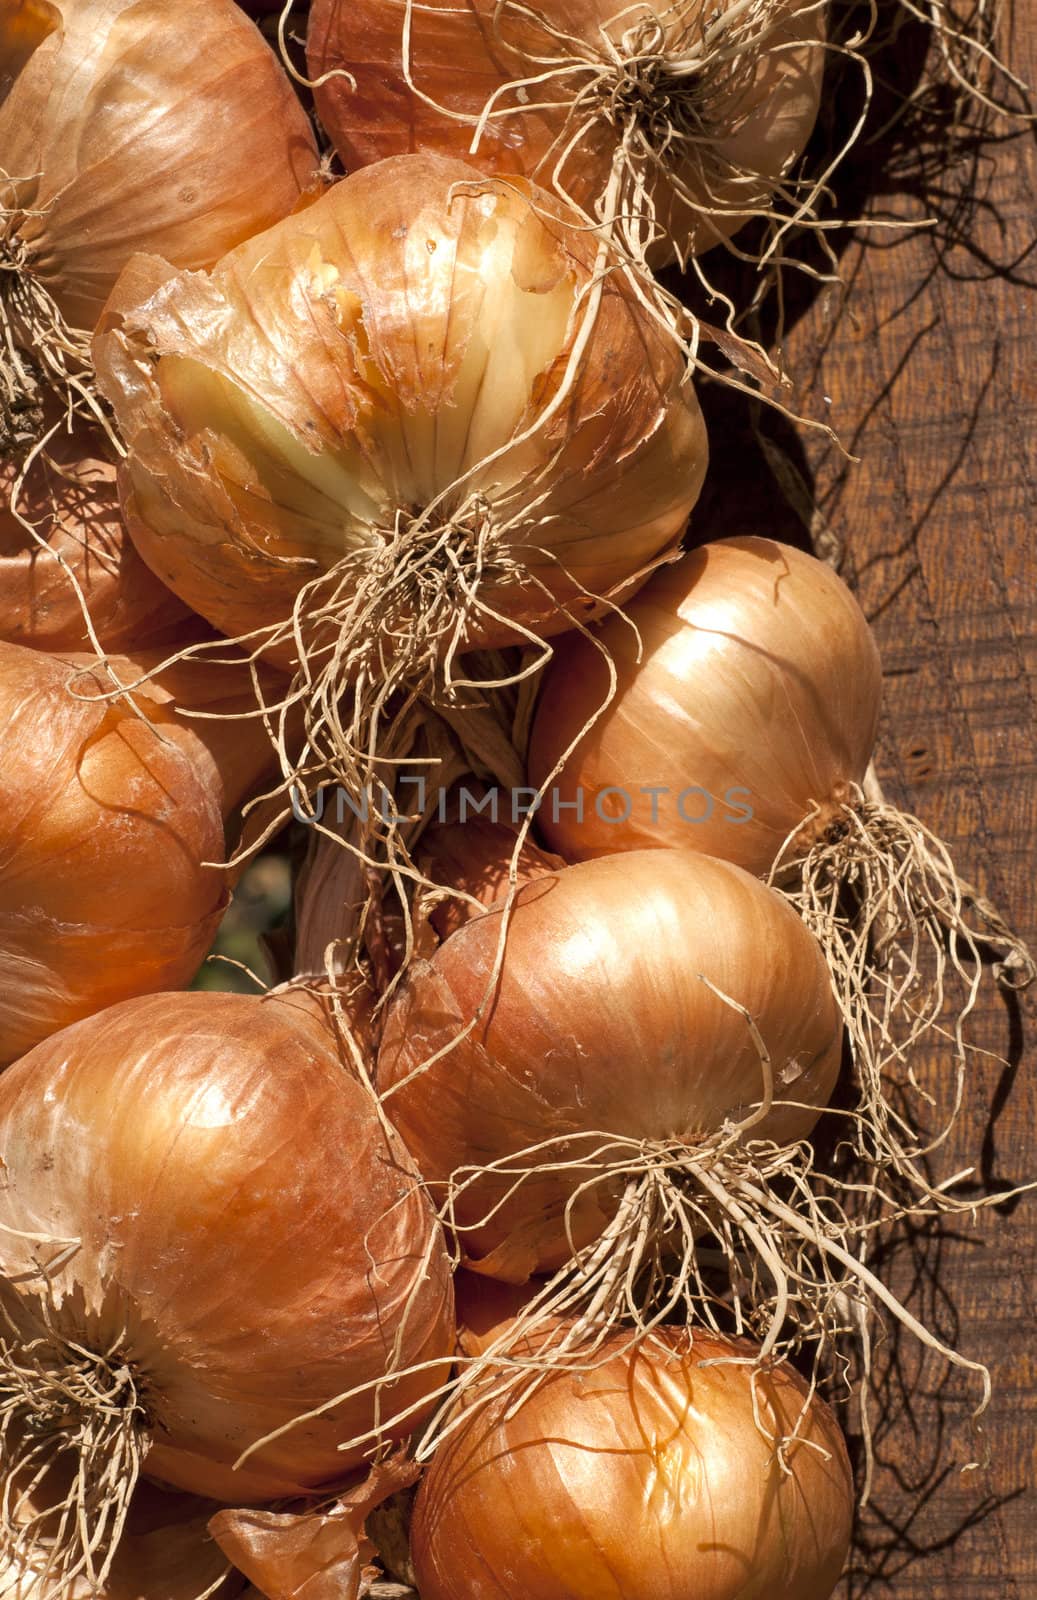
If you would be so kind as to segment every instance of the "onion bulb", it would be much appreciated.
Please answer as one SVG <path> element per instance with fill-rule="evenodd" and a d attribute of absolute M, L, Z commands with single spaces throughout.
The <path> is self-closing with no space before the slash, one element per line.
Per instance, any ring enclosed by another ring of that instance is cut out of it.
<path fill-rule="evenodd" d="M 110 462 L 99 430 L 87 430 L 77 423 L 71 432 L 55 428 L 23 481 L 13 457 L 0 461 L 0 639 L 53 652 L 90 649 L 84 607 L 99 646 L 115 650 L 146 646 L 165 637 L 189 615 L 183 606 L 146 567 L 128 537 L 119 508 L 115 466 Z"/>
<path fill-rule="evenodd" d="M 59 659 L 35 650 L 0 642 L 0 721 L 4 739 L 0 778 L 0 1065 L 12 1061 L 56 1030 L 121 998 L 188 983 L 206 954 L 228 899 L 228 874 L 217 865 L 225 857 L 225 821 L 258 782 L 269 764 L 269 742 L 256 720 L 214 721 L 187 717 L 178 709 L 243 714 L 253 704 L 250 677 L 245 668 L 181 666 L 134 693 L 135 706 L 108 699 L 112 680 L 90 657 Z M 128 685 L 153 664 L 153 658 L 110 658 L 111 669 Z"/>
<path fill-rule="evenodd" d="M 307 46 L 318 111 L 345 162 L 352 167 L 408 150 L 435 150 L 469 159 L 489 173 L 521 173 L 554 190 L 594 223 L 603 223 L 636 259 L 685 261 L 728 237 L 752 216 L 788 214 L 805 196 L 790 173 L 812 130 L 819 105 L 827 14 L 826 0 L 758 0 L 709 8 L 698 0 L 642 0 L 626 8 L 610 0 L 469 0 L 465 5 L 436 0 L 312 0 Z"/>
<path fill-rule="evenodd" d="M 26 413 L 52 385 L 75 405 L 89 406 L 88 336 L 121 269 L 135 249 L 157 251 L 185 270 L 208 267 L 230 248 L 290 212 L 315 176 L 318 157 L 307 119 L 275 56 L 253 24 L 228 0 L 32 0 L 7 0 L 0 15 L 0 331 L 0 449 L 18 441 L 26 429 Z"/>
<path fill-rule="evenodd" d="M 91 1557 L 102 1580 L 138 1470 L 161 1483 L 238 1505 L 331 1489 L 360 1466 L 373 1443 L 406 1436 L 447 1374 L 454 1336 L 450 1272 L 438 1227 L 406 1151 L 380 1115 L 368 1086 L 344 1065 L 309 999 L 288 991 L 265 998 L 212 993 L 154 995 L 125 1002 L 56 1034 L 0 1076 L 0 1142 L 5 1162 L 0 1207 L 0 1292 L 7 1329 L 0 1353 L 0 1421 L 6 1441 L 25 1440 L 7 1470 L 74 1461 L 63 1544 L 70 1576 Z"/>
<path fill-rule="evenodd" d="M 716 1224 L 736 1230 L 752 1211 L 747 1247 L 762 1252 L 779 1278 L 781 1245 L 762 1170 L 795 1166 L 794 1142 L 805 1140 L 831 1092 L 839 1069 L 842 1028 L 823 956 L 801 921 L 779 896 L 737 868 L 693 853 L 648 852 L 620 855 L 551 872 L 520 888 L 508 916 L 501 905 L 458 928 L 428 961 L 413 962 L 388 1013 L 379 1055 L 378 1082 L 385 1106 L 454 1227 L 467 1264 L 490 1276 L 520 1283 L 532 1273 L 558 1271 L 579 1298 L 602 1290 L 611 1311 L 640 1313 L 656 1286 L 649 1264 L 675 1258 L 676 1295 L 695 1300 L 694 1240 Z"/>
<path fill-rule="evenodd" d="M 756 1366 L 754 1345 L 696 1329 L 660 1328 L 643 1341 L 616 1332 L 589 1365 L 551 1371 L 518 1404 L 512 1396 L 471 1401 L 437 1452 L 420 1486 L 412 1522 L 412 1551 L 421 1600 L 597 1600 L 604 1595 L 644 1600 L 826 1600 L 836 1585 L 849 1548 L 854 1499 L 846 1445 L 828 1405 L 787 1365 Z"/>
<path fill-rule="evenodd" d="M 517 887 L 565 866 L 563 858 L 547 853 L 528 838 L 520 840 L 518 827 L 469 810 L 470 801 L 485 803 L 476 784 L 462 785 L 446 814 L 450 819 L 432 823 L 423 834 L 417 854 L 418 870 L 437 888 L 428 920 L 441 940 L 508 894 L 512 873 Z"/>
<path fill-rule="evenodd" d="M 946 1135 L 915 1126 L 909 1085 L 899 1088 L 904 1053 L 935 1025 L 947 1026 L 944 1005 L 950 985 L 960 983 L 956 1105 L 960 1100 L 966 1056 L 959 1024 L 975 1002 L 981 941 L 1006 952 L 1005 968 L 1015 981 L 1026 982 L 1034 964 L 1017 939 L 958 877 L 946 848 L 920 821 L 884 803 L 866 774 L 875 742 L 881 687 L 879 655 L 866 619 L 842 580 L 821 561 L 771 540 L 749 536 L 708 544 L 656 575 L 619 617 L 606 620 L 592 640 L 571 635 L 559 643 L 541 691 L 529 752 L 531 781 L 547 791 L 537 816 L 548 842 L 572 860 L 651 845 L 703 850 L 780 880 L 827 951 L 855 1053 L 862 1101 L 857 1138 L 867 1158 L 894 1169 L 936 1204 L 957 1203 L 930 1185 L 920 1158 Z M 846 887 L 857 897 L 856 917 L 846 920 Z"/>
<path fill-rule="evenodd" d="M 379 750 L 391 736 L 393 689 L 449 697 L 467 675 L 455 659 L 463 650 L 541 640 L 630 592 L 677 542 L 702 480 L 707 455 L 702 417 L 679 354 L 624 282 L 607 275 L 603 249 L 559 220 L 557 206 L 521 181 L 494 182 L 456 161 L 414 154 L 353 173 L 307 209 L 232 252 L 207 276 L 178 273 L 154 257 L 136 257 L 116 287 L 94 345 L 100 381 L 125 437 L 124 505 L 135 544 L 157 575 L 214 626 L 296 671 L 306 715 L 305 767 L 324 769 L 357 797 L 373 784 Z"/>
<path fill-rule="evenodd" d="M 558 642 L 540 693 L 530 744 L 530 782 L 548 790 L 537 823 L 553 847 L 575 861 L 627 849 L 667 846 L 697 849 L 765 876 L 799 829 L 798 848 L 825 836 L 863 781 L 876 740 L 882 674 L 876 645 L 858 602 L 830 565 L 768 539 L 747 537 L 709 543 L 657 573 L 620 617 L 607 618 L 591 639 L 573 633 Z M 610 699 L 610 661 L 618 676 Z M 552 770 L 575 742 L 557 777 Z"/>

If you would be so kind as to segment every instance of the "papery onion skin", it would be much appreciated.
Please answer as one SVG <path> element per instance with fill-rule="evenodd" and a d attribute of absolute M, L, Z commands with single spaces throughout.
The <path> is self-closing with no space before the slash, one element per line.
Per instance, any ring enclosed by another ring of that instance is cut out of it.
<path fill-rule="evenodd" d="M 795 913 L 778 895 L 732 865 L 688 852 L 647 851 L 605 858 L 546 875 L 519 891 L 509 924 L 502 973 L 495 989 L 489 988 L 503 923 L 499 908 L 469 922 L 450 937 L 431 960 L 414 962 L 387 1019 L 377 1067 L 387 1111 L 437 1194 L 461 1167 L 480 1167 L 554 1139 L 559 1143 L 529 1160 L 537 1169 L 491 1217 L 490 1207 L 513 1186 L 512 1176 L 483 1176 L 454 1202 L 463 1248 L 482 1271 L 515 1281 L 559 1266 L 571 1253 L 561 1218 L 567 1201 L 589 1172 L 548 1171 L 552 1162 L 590 1160 L 591 1133 L 614 1134 L 637 1141 L 694 1145 L 763 1100 L 763 1071 L 740 1005 L 748 1008 L 772 1057 L 775 1105 L 751 1136 L 783 1142 L 806 1136 L 827 1101 L 839 1069 L 842 1029 L 822 952 Z M 585 1191 L 570 1214 L 577 1246 L 596 1239 L 618 1202 L 613 1179 Z M 700 980 L 700 972 L 734 1004 L 726 1004 Z"/>
<path fill-rule="evenodd" d="M 193 1496 L 165 1490 L 141 1481 L 133 1494 L 126 1526 L 108 1578 L 100 1591 L 83 1575 L 62 1586 L 57 1600 L 200 1600 L 228 1600 L 243 1593 L 245 1578 L 229 1568 L 229 1563 L 208 1533 L 207 1523 L 215 1508 L 212 1502 Z M 55 1600 L 53 1576 L 32 1578 L 33 1569 L 6 1557 L 0 1560 L 0 1600 Z M 47 1501 L 36 1495 L 31 1502 L 33 1511 L 45 1509 Z M 45 1555 L 41 1555 L 41 1567 L 45 1566 Z"/>
<path fill-rule="evenodd" d="M 134 249 L 155 250 L 186 269 L 208 267 L 230 248 L 289 213 L 315 178 L 317 157 L 310 125 L 275 56 L 254 25 L 228 0 L 52 0 L 45 11 L 57 23 L 24 63 L 0 109 L 0 145 L 6 182 L 0 183 L 0 204 L 10 209 L 2 249 L 15 254 L 50 295 L 71 327 L 92 331 L 119 272 Z M 0 17 L 0 63 L 18 64 L 26 8 L 17 5 Z"/>
<path fill-rule="evenodd" d="M 50 1274 L 50 1327 L 90 1348 L 116 1341 L 146 1406 L 148 1448 L 142 1468 L 151 1478 L 237 1505 L 297 1494 L 343 1480 L 368 1448 L 338 1449 L 376 1422 L 375 1398 L 369 1391 L 263 1445 L 236 1471 L 237 1456 L 269 1433 L 349 1389 L 383 1376 L 398 1337 L 398 1368 L 451 1356 L 454 1331 L 450 1270 L 432 1211 L 402 1144 L 384 1128 L 369 1093 L 293 1000 L 210 993 L 150 996 L 121 1004 L 50 1039 L 0 1077 L 0 1143 L 6 1164 L 0 1218 L 6 1227 L 82 1241 L 72 1260 Z M 3 1232 L 4 1300 L 22 1328 L 39 1312 L 31 1243 Z M 446 1368 L 434 1366 L 385 1387 L 380 1410 L 389 1437 L 407 1433 Z M 393 1431 L 389 1418 L 412 1403 L 416 1413 Z"/>
<path fill-rule="evenodd" d="M 616 665 L 619 692 L 599 717 L 610 682 L 601 652 L 578 635 L 560 641 L 542 686 L 530 744 L 530 781 L 553 791 L 537 817 L 549 845 L 576 860 L 628 849 L 672 846 L 712 853 L 762 875 L 768 873 L 784 843 L 803 824 L 820 831 L 863 779 L 876 739 L 882 672 L 873 635 L 855 598 L 833 569 L 813 557 L 764 537 L 738 537 L 707 544 L 655 575 L 625 611 L 643 641 L 643 660 L 636 662 L 637 638 L 626 622 L 608 619 L 596 633 Z M 564 750 L 594 718 L 559 778 L 548 777 Z M 623 820 L 607 788 L 632 797 L 630 816 Z M 653 804 L 641 784 L 666 790 Z M 582 789 L 584 805 L 579 821 L 571 807 Z"/>
<path fill-rule="evenodd" d="M 558 188 L 592 216 L 606 195 L 617 147 L 628 124 L 624 108 L 640 88 L 651 107 L 651 91 L 614 75 L 595 115 L 586 99 L 591 84 L 587 62 L 605 63 L 604 29 L 620 56 L 656 50 L 674 66 L 674 76 L 657 86 L 654 110 L 664 114 L 685 92 L 698 120 L 697 139 L 686 147 L 645 131 L 644 155 L 635 148 L 663 243 L 652 252 L 657 261 L 700 252 L 733 234 L 802 152 L 816 119 L 825 57 L 826 5 L 779 0 L 759 8 L 769 36 L 758 59 L 747 44 L 729 87 L 696 96 L 697 79 L 686 67 L 718 13 L 699 3 L 650 0 L 626 9 L 615 0 L 544 0 L 534 8 L 508 0 L 428 0 L 409 8 L 406 0 L 313 0 L 306 40 L 310 76 L 334 75 L 314 89 L 318 112 L 346 165 L 352 168 L 407 151 L 433 150 L 469 160 L 489 173 L 521 173 L 550 189 L 556 164 L 582 121 L 585 130 L 566 158 L 558 175 Z M 507 84 L 534 79 L 496 99 L 496 108 L 508 114 L 488 118 L 475 151 L 470 148 L 483 107 Z M 638 23 L 659 29 L 659 38 L 623 44 Z M 549 63 L 560 65 L 571 56 L 574 71 L 548 78 Z M 410 85 L 404 67 L 404 19 L 409 30 Z M 701 212 L 681 199 L 677 185 L 686 185 Z"/>
<path fill-rule="evenodd" d="M 79 583 L 97 639 L 103 647 L 115 650 L 144 646 L 167 637 L 191 615 L 140 559 L 124 526 L 119 507 L 116 472 L 97 436 L 77 426 L 71 434 L 60 432 L 47 445 L 46 460 L 35 463 L 16 499 L 17 516 L 9 503 L 17 474 L 14 460 L 0 461 L 0 639 L 53 652 L 91 649 L 81 605 L 68 569 Z M 38 543 L 19 518 L 31 523 L 42 543 Z"/>
<path fill-rule="evenodd" d="M 420 1487 L 412 1524 L 412 1551 L 422 1600 L 712 1600 L 828 1600 L 849 1550 L 854 1493 L 845 1444 L 830 1409 L 817 1395 L 810 1400 L 797 1443 L 789 1448 L 787 1475 L 754 1420 L 751 1389 L 754 1346 L 698 1330 L 660 1328 L 632 1350 L 630 1333 L 615 1333 L 589 1372 L 554 1371 L 506 1417 L 508 1398 L 473 1408 L 457 1433 L 443 1442 Z M 760 1369 L 755 1380 L 761 1426 L 778 1435 L 791 1434 L 808 1399 L 805 1385 L 791 1367 Z"/>
<path fill-rule="evenodd" d="M 129 996 L 188 983 L 206 954 L 228 899 L 227 874 L 214 864 L 225 859 L 224 820 L 262 775 L 270 760 L 269 744 L 256 721 L 224 723 L 178 719 L 170 700 L 175 687 L 182 702 L 220 711 L 246 705 L 251 686 L 244 670 L 180 667 L 165 683 L 136 690 L 136 707 L 93 699 L 113 686 L 91 657 L 60 659 L 35 650 L 0 642 L 0 720 L 5 736 L 0 792 L 0 1063 L 9 1063 L 63 1026 Z M 148 662 L 112 657 L 121 682 L 134 684 Z"/>
<path fill-rule="evenodd" d="M 508 893 L 513 856 L 516 884 L 521 885 L 567 865 L 561 857 L 544 852 L 528 836 L 519 847 L 518 829 L 483 815 L 470 815 L 454 806 L 455 820 L 434 823 L 423 833 L 417 859 L 419 868 L 435 885 L 459 891 L 459 895 L 437 903 L 428 918 L 441 940 Z M 460 893 L 472 898 L 461 900 Z"/>
<path fill-rule="evenodd" d="M 595 246 L 556 220 L 557 206 L 525 188 L 490 183 L 468 166 L 438 157 L 412 155 L 352 174 L 309 208 L 227 256 L 207 279 L 181 276 L 154 258 L 136 258 L 117 287 L 93 346 L 98 375 L 128 444 L 123 501 L 135 542 L 152 569 L 193 608 L 229 636 L 286 621 L 303 584 L 352 554 L 373 568 L 397 526 L 464 479 L 437 517 L 462 521 L 452 538 L 460 560 L 471 565 L 475 542 L 462 508 L 479 495 L 493 529 L 479 595 L 505 617 L 481 613 L 465 632 L 463 645 L 515 643 L 525 625 L 547 634 L 569 625 L 568 604 L 581 616 L 599 614 L 589 596 L 630 591 L 645 569 L 678 539 L 702 481 L 707 456 L 703 420 L 679 357 L 616 278 L 609 280 L 571 393 L 555 417 L 524 443 L 510 445 L 556 394 L 580 318 L 569 324 L 575 294 L 591 277 Z M 407 630 L 422 603 L 404 588 L 386 627 Z M 506 452 L 481 470 L 480 462 L 503 446 Z"/>

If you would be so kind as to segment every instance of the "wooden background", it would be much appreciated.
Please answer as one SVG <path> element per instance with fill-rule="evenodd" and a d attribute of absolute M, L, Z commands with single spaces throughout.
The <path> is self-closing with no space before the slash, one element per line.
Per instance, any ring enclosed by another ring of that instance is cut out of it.
<path fill-rule="evenodd" d="M 888 799 L 922 818 L 949 843 L 961 873 L 990 895 L 1010 923 L 1037 947 L 1037 208 L 1037 149 L 1032 129 L 970 114 L 955 129 L 949 96 L 922 90 L 914 110 L 875 142 L 857 147 L 839 183 L 842 214 L 875 220 L 933 218 L 933 226 L 906 234 L 866 226 L 835 238 L 846 290 L 793 290 L 785 354 L 810 414 L 828 417 L 859 461 L 850 464 L 820 435 L 798 435 L 771 414 L 715 394 L 706 397 L 714 444 L 710 481 L 692 528 L 707 538 L 749 529 L 802 540 L 814 497 L 814 530 L 841 542 L 845 572 L 877 631 L 887 679 L 878 768 Z M 977 1223 L 922 1235 L 890 1261 L 887 1273 L 911 1306 L 965 1354 L 990 1364 L 996 1391 L 983 1425 L 989 1468 L 961 1475 L 975 1448 L 967 1422 L 976 1390 L 904 1336 L 882 1351 L 885 1408 L 873 1500 L 861 1517 L 841 1600 L 888 1596 L 900 1600 L 1035 1600 L 1037 1587 L 1037 1195 L 982 1212 Z M 1037 992 L 1008 1002 L 989 980 L 970 1038 L 993 1056 L 975 1055 L 957 1137 L 935 1165 L 941 1175 L 975 1164 L 977 1197 L 1037 1178 Z M 922 81 L 924 30 L 910 28 L 878 59 L 880 124 L 886 79 L 908 92 Z M 1037 84 L 1033 7 L 1021 6 L 1000 44 L 1015 72 Z M 848 79 L 825 97 L 830 125 L 851 116 L 856 92 Z M 938 1096 L 947 1093 L 947 1051 L 936 1047 L 923 1067 Z M 752 457 L 745 446 L 747 419 L 766 442 Z"/>

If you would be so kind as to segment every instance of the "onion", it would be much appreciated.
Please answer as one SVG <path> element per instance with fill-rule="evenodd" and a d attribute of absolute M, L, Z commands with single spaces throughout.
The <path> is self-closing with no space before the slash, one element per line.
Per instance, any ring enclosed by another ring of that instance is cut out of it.
<path fill-rule="evenodd" d="M 832 567 L 791 547 L 751 536 L 710 543 L 656 574 L 620 617 L 608 618 L 591 638 L 570 634 L 558 642 L 540 694 L 529 754 L 530 783 L 549 786 L 537 823 L 552 846 L 574 860 L 654 845 L 694 849 L 735 862 L 750 872 L 767 875 L 793 835 L 798 850 L 825 836 L 863 781 L 876 739 L 882 674 L 876 645 L 859 605 Z M 552 770 L 579 737 L 556 779 Z M 610 662 L 618 677 L 610 700 Z"/>
<path fill-rule="evenodd" d="M 319 114 L 347 165 L 354 166 L 408 150 L 436 150 L 473 160 L 487 172 L 521 172 L 556 191 L 598 224 L 613 219 L 612 232 L 636 258 L 683 261 L 733 234 L 751 216 L 793 210 L 802 197 L 787 176 L 812 130 L 819 104 L 827 8 L 824 0 L 757 0 L 710 9 L 698 0 L 645 0 L 625 8 L 610 0 L 470 0 L 463 5 L 441 0 L 313 0 L 308 35 L 308 60 Z"/>
<path fill-rule="evenodd" d="M 0 1064 L 9 1062 L 58 1029 L 123 997 L 188 983 L 206 954 L 228 899 L 227 874 L 216 865 L 225 855 L 224 821 L 260 779 L 269 761 L 269 741 L 255 721 L 212 722 L 178 715 L 175 704 L 200 712 L 247 712 L 253 698 L 248 672 L 183 665 L 134 695 L 135 706 L 108 701 L 112 681 L 90 658 L 59 658 L 0 642 L 0 725 L 4 730 L 0 794 Z M 129 684 L 151 664 L 146 658 L 110 658 L 110 668 Z"/>
<path fill-rule="evenodd" d="M 100 432 L 76 426 L 70 434 L 55 428 L 23 484 L 13 458 L 0 462 L 0 639 L 54 652 L 90 648 L 84 606 L 99 646 L 113 650 L 145 646 L 167 636 L 188 614 L 180 602 L 156 579 L 137 554 L 127 534 L 119 510 L 115 468 L 109 460 Z"/>
<path fill-rule="evenodd" d="M 74 403 L 88 400 L 91 385 L 87 338 L 123 265 L 135 249 L 155 250 L 185 269 L 205 268 L 235 245 L 290 212 L 315 176 L 317 157 L 308 121 L 274 55 L 252 23 L 228 0 L 36 0 L 7 0 L 0 22 L 0 116 L 3 175 L 0 194 L 0 448 L 23 434 L 25 410 L 48 384 L 64 389 Z"/>
<path fill-rule="evenodd" d="M 291 992 L 265 999 L 218 993 L 159 995 L 128 1001 L 61 1032 L 0 1076 L 0 1140 L 5 1166 L 0 1205 L 1 1293 L 8 1329 L 0 1354 L 0 1421 L 10 1442 L 20 1433 L 28 1440 L 12 1466 L 72 1456 L 77 1465 L 63 1542 L 70 1576 L 87 1561 L 86 1543 L 102 1579 L 138 1469 L 161 1482 L 238 1505 L 324 1489 L 361 1465 L 370 1441 L 404 1437 L 444 1377 L 454 1338 L 450 1274 L 439 1231 L 405 1150 L 386 1125 L 365 1083 L 343 1066 L 311 1000 Z"/>
<path fill-rule="evenodd" d="M 550 1371 L 520 1404 L 506 1396 L 469 1406 L 437 1453 L 420 1487 L 412 1521 L 412 1553 L 422 1600 L 594 1600 L 606 1595 L 665 1600 L 828 1600 L 849 1550 L 854 1494 L 845 1443 L 829 1408 L 788 1365 L 757 1367 L 755 1346 L 702 1331 L 659 1328 L 642 1343 L 614 1334 L 589 1369 Z"/>
<path fill-rule="evenodd" d="M 702 481 L 706 451 L 702 418 L 679 354 L 624 283 L 608 276 L 605 250 L 558 220 L 558 208 L 521 181 L 495 184 L 459 162 L 411 155 L 354 173 L 307 209 L 233 252 L 207 277 L 178 274 L 154 258 L 136 258 L 116 288 L 94 345 L 100 380 L 128 444 L 124 503 L 134 541 L 153 570 L 213 625 L 295 670 L 307 728 L 299 753 L 281 751 L 285 775 L 305 791 L 305 774 L 319 770 L 359 797 L 385 778 L 379 759 L 414 700 L 391 701 L 394 689 L 447 701 L 469 682 L 460 651 L 540 640 L 630 592 L 677 541 Z"/>
<path fill-rule="evenodd" d="M 952 983 L 962 986 L 955 1029 L 959 1102 L 966 1060 L 961 1024 L 976 998 L 981 941 L 1005 952 L 1005 975 L 1020 985 L 1033 976 L 1033 960 L 996 915 L 957 875 L 946 848 L 916 819 L 884 803 L 865 779 L 876 736 L 880 691 L 879 655 L 864 615 L 839 576 L 814 558 L 765 538 L 737 538 L 706 545 L 655 576 L 619 618 L 609 618 L 591 639 L 571 635 L 559 643 L 543 686 L 529 750 L 531 781 L 550 791 L 538 814 L 547 841 L 573 859 L 650 845 L 700 849 L 783 880 L 829 957 L 854 1050 L 863 1101 L 857 1136 L 866 1157 L 900 1173 L 933 1204 L 958 1204 L 929 1183 L 921 1158 L 946 1136 L 942 1129 L 928 1139 L 913 1123 L 910 1090 L 899 1091 L 903 1053 L 934 1026 L 947 1027 L 944 1003 Z M 847 923 L 844 894 L 850 885 L 859 900 L 856 918 Z"/>
<path fill-rule="evenodd" d="M 459 928 L 428 961 L 414 961 L 386 1018 L 377 1077 L 387 1109 L 457 1232 L 468 1266 L 512 1282 L 558 1268 L 577 1296 L 597 1292 L 607 1262 L 609 1308 L 639 1314 L 656 1287 L 637 1276 L 664 1256 L 678 1258 L 676 1295 L 695 1297 L 694 1240 L 721 1217 L 733 1228 L 752 1210 L 749 1242 L 781 1277 L 777 1251 L 762 1238 L 772 1220 L 762 1169 L 796 1166 L 791 1143 L 805 1139 L 829 1096 L 839 1068 L 842 1029 L 821 950 L 782 898 L 733 866 L 687 853 L 638 852 L 562 869 L 519 888 L 508 918 L 500 906 Z"/>

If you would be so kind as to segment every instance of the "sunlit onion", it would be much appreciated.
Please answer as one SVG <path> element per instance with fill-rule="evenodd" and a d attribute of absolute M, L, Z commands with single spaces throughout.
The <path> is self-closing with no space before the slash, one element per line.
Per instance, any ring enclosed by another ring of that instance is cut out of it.
<path fill-rule="evenodd" d="M 581 1370 L 551 1371 L 529 1397 L 473 1405 L 435 1455 L 419 1490 L 412 1525 L 412 1551 L 422 1600 L 595 1600 L 604 1595 L 653 1600 L 828 1600 L 849 1550 L 854 1493 L 845 1444 L 830 1410 L 787 1365 L 755 1370 L 753 1345 L 706 1332 L 666 1328 L 639 1344 L 619 1333 Z"/>
<path fill-rule="evenodd" d="M 295 1495 L 337 1483 L 359 1465 L 376 1436 L 401 1437 L 419 1420 L 454 1338 L 450 1275 L 438 1228 L 405 1150 L 380 1117 L 367 1087 L 342 1062 L 309 1000 L 288 992 L 265 999 L 223 994 L 158 995 L 126 1002 L 61 1032 L 0 1076 L 0 1142 L 5 1162 L 0 1208 L 0 1294 L 9 1326 L 0 1358 L 0 1413 L 9 1438 L 43 1439 L 54 1458 L 79 1457 L 64 1544 L 80 1557 L 87 1536 L 106 1552 L 137 1473 L 237 1505 Z"/>
<path fill-rule="evenodd" d="M 227 256 L 208 277 L 179 274 L 154 258 L 136 257 L 116 288 L 94 345 L 100 378 L 128 445 L 123 501 L 133 538 L 148 564 L 179 596 L 227 635 L 245 635 L 272 660 L 294 667 L 306 722 L 305 767 L 334 777 L 355 799 L 380 782 L 396 716 L 409 717 L 413 700 L 391 700 L 395 687 L 448 701 L 468 674 L 461 651 L 541 639 L 632 591 L 678 539 L 702 481 L 706 449 L 702 418 L 680 355 L 621 279 L 594 271 L 608 264 L 600 246 L 558 219 L 558 207 L 523 183 L 493 183 L 458 162 L 415 154 L 354 173 L 308 208 Z M 294 751 L 281 752 L 285 774 L 295 777 Z"/>
<path fill-rule="evenodd" d="M 752 213 L 787 209 L 796 190 L 783 182 L 811 133 L 819 104 L 827 10 L 824 0 L 754 0 L 710 9 L 697 0 L 642 0 L 630 7 L 613 0 L 464 0 L 313 0 L 308 33 L 308 57 L 319 113 L 348 166 L 411 150 L 436 150 L 474 161 L 488 172 L 521 172 L 572 201 L 593 220 L 619 219 L 618 234 L 638 255 L 685 260 L 732 234 Z"/>
<path fill-rule="evenodd" d="M 746 1136 L 783 1144 L 806 1136 L 829 1097 L 839 1066 L 842 1029 L 821 950 L 782 898 L 735 867 L 690 853 L 636 852 L 549 873 L 519 890 L 506 932 L 499 907 L 463 925 L 426 961 L 415 961 L 387 1018 L 377 1069 L 386 1107 L 438 1197 L 452 1191 L 452 1216 L 466 1255 L 488 1274 L 516 1281 L 566 1262 L 574 1247 L 590 1247 L 620 1210 L 624 1188 L 646 1171 L 676 1171 L 710 1149 L 720 1130 L 751 1121 Z M 754 1021 L 770 1059 L 766 1070 L 742 1007 Z M 650 1235 L 652 1199 L 635 1196 Z"/>
<path fill-rule="evenodd" d="M 0 448 L 19 435 L 26 408 L 49 383 L 67 385 L 74 402 L 83 400 L 89 388 L 88 336 L 119 273 L 134 249 L 153 250 L 184 268 L 199 269 L 289 212 L 315 176 L 317 156 L 307 119 L 274 55 L 255 26 L 228 0 L 27 0 L 6 0 L 0 19 L 0 324 L 5 334 L 0 371 Z"/>
<path fill-rule="evenodd" d="M 113 682 L 90 658 L 60 658 L 0 642 L 0 726 L 3 730 L 3 759 L 0 763 L 0 1063 L 9 1063 L 55 1030 L 125 997 L 188 983 L 206 954 L 228 898 L 227 874 L 214 864 L 226 859 L 225 821 L 261 778 L 270 758 L 267 737 L 254 720 L 210 722 L 178 715 L 175 705 L 208 711 L 247 711 L 253 699 L 247 671 L 185 665 L 135 694 L 136 707 L 103 699 Z M 122 683 L 134 683 L 149 660 L 111 658 Z"/>

